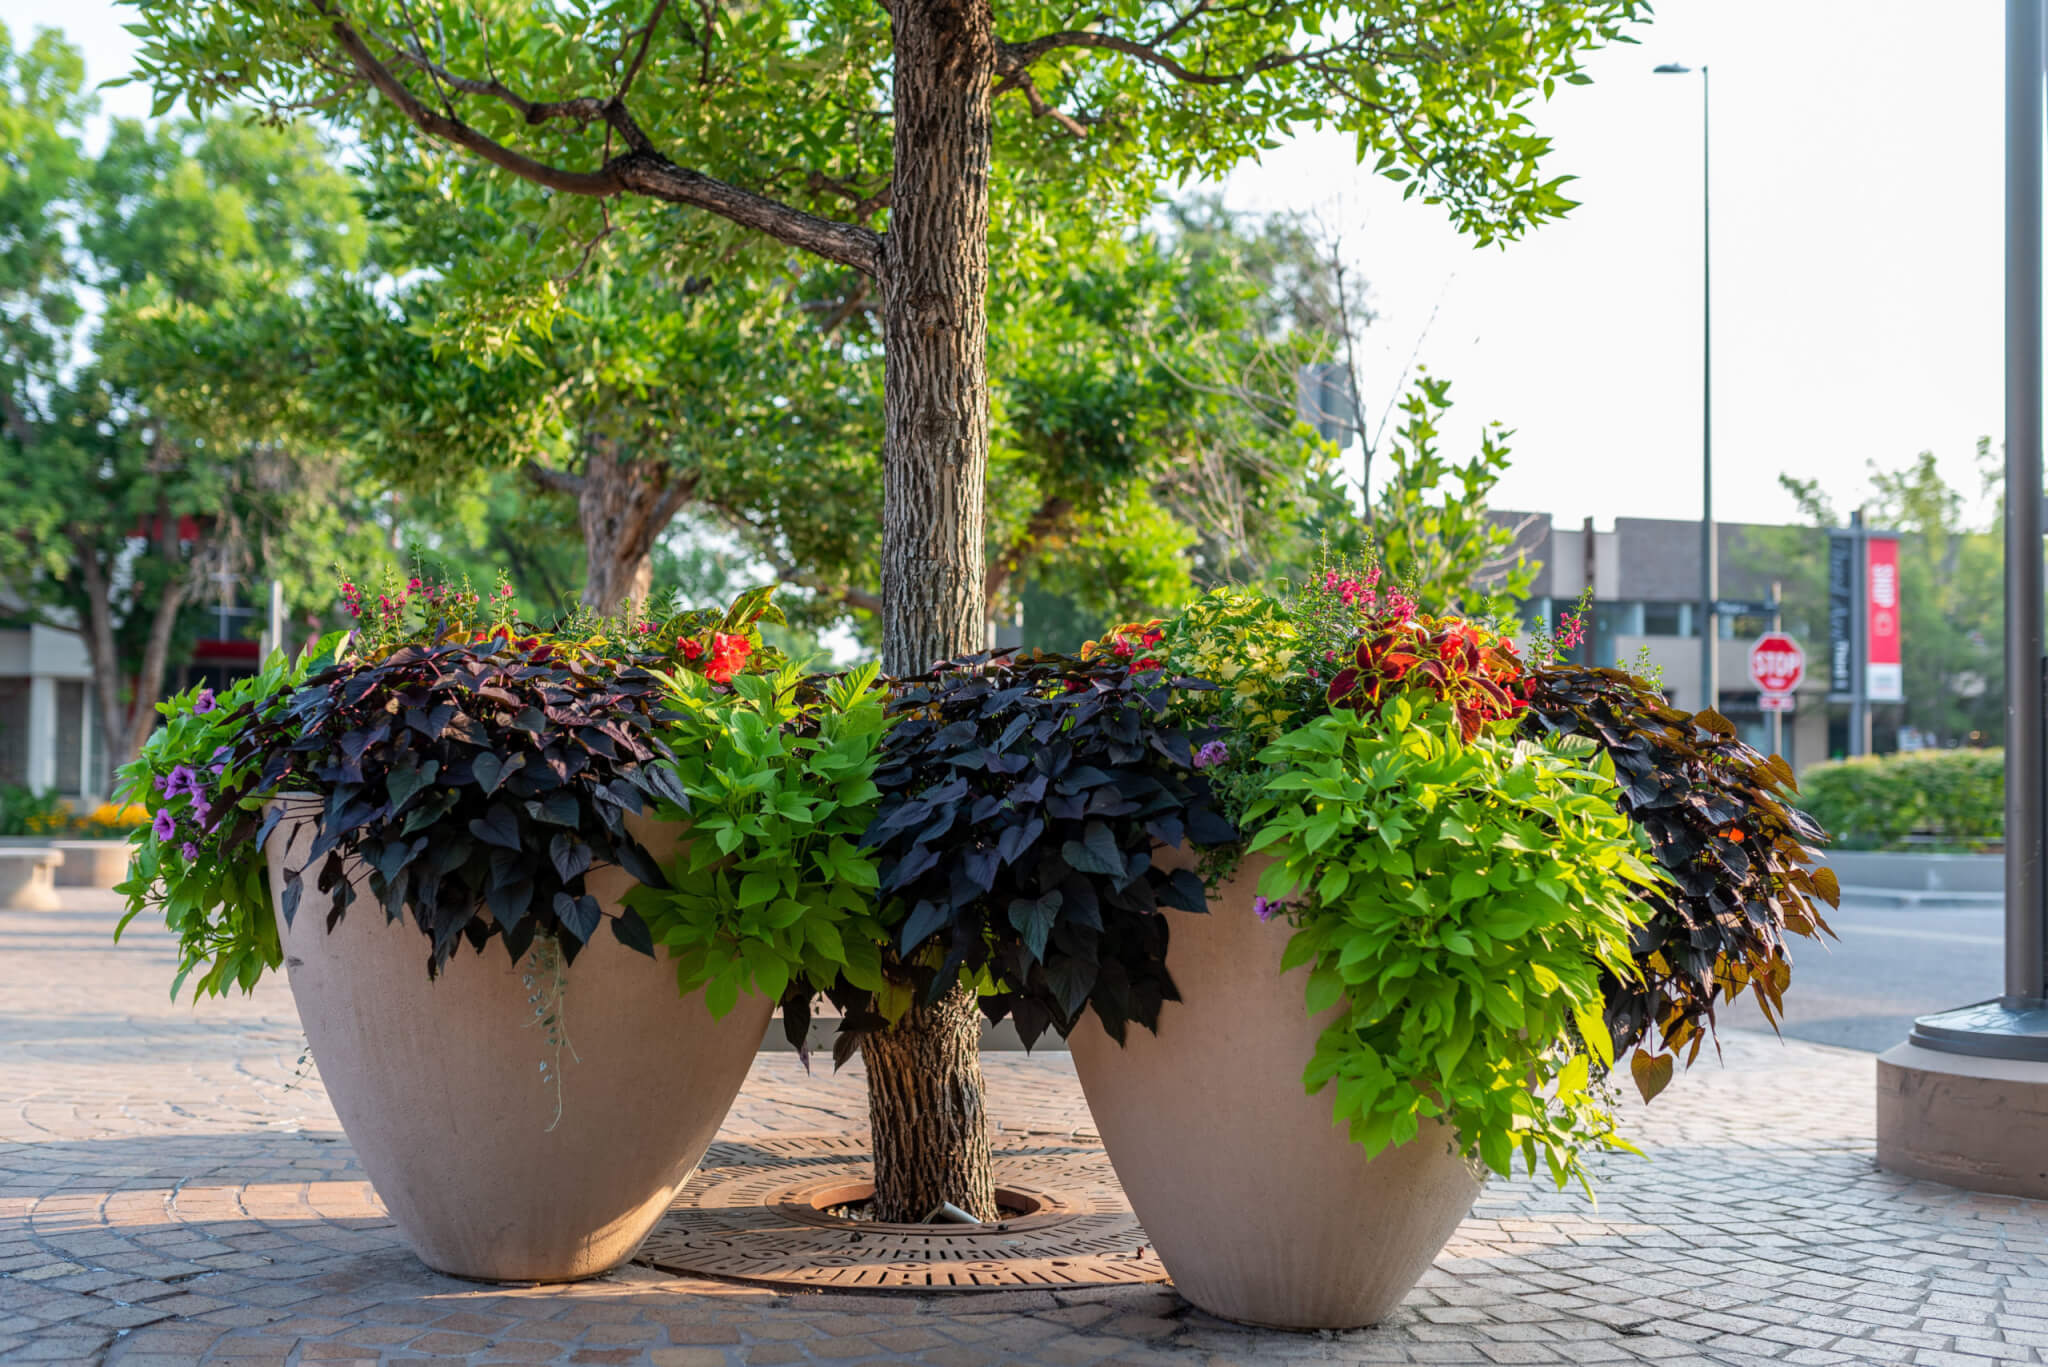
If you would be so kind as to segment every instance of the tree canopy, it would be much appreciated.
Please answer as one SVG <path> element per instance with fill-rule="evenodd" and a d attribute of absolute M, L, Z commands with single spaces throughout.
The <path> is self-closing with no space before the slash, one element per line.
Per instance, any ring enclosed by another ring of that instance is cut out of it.
<path fill-rule="evenodd" d="M 243 570 L 256 560 L 307 598 L 314 567 L 351 534 L 350 492 L 321 453 L 258 439 L 247 414 L 232 401 L 245 358 L 190 331 L 181 340 L 213 360 L 167 376 L 136 343 L 184 311 L 233 313 L 246 300 L 287 294 L 318 275 L 351 270 L 361 261 L 367 234 L 350 187 L 310 130 L 262 128 L 240 121 L 114 121 L 98 154 L 87 152 L 82 129 L 92 109 L 77 51 L 47 31 L 20 48 L 0 29 L 0 129 L 29 155 L 0 158 L 0 209 L 19 230 L 0 239 L 0 483 L 0 580 L 19 611 L 81 631 L 94 669 L 97 716 L 112 759 L 130 754 L 154 722 L 153 705 L 183 624 L 180 612 L 216 573 Z"/>

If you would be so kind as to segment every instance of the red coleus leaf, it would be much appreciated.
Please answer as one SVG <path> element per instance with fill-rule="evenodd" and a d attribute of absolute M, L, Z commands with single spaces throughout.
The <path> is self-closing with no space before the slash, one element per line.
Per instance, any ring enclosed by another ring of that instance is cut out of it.
<path fill-rule="evenodd" d="M 1338 673 L 1331 681 L 1327 693 L 1327 698 L 1330 704 L 1335 705 L 1348 695 L 1357 684 L 1360 674 L 1357 669 L 1347 668 Z"/>

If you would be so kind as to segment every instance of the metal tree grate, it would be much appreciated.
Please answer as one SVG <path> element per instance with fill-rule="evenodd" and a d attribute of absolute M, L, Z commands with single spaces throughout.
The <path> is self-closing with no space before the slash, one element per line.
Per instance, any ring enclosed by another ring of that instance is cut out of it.
<path fill-rule="evenodd" d="M 934 1292 L 1115 1285 L 1164 1281 L 1167 1275 L 1133 1215 L 1100 1144 L 1061 1135 L 1005 1133 L 991 1136 L 994 1178 L 1002 1205 L 1025 1212 L 998 1224 L 912 1225 L 850 1221 L 824 1212 L 871 1193 L 872 1159 L 864 1136 L 782 1136 L 715 1144 L 634 1260 L 662 1271 L 817 1289 Z"/>

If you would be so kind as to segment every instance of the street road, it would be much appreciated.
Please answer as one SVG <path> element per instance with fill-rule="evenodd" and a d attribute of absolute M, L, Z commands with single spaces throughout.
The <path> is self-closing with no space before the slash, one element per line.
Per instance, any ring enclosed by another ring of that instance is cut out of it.
<path fill-rule="evenodd" d="M 1891 908 L 1847 902 L 1828 918 L 1840 941 L 1795 941 L 1784 1034 L 1811 1042 L 1879 1052 L 1905 1039 L 1915 1016 L 1998 996 L 2002 982 L 2002 909 L 1995 904 L 1982 907 Z M 1760 1012 L 1746 999 L 1740 1007 L 1721 1014 L 1721 1025 L 1768 1030 Z"/>

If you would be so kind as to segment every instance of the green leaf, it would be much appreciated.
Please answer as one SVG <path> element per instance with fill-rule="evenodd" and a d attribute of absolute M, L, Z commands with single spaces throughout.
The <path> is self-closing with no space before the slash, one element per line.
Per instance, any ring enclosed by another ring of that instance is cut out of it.
<path fill-rule="evenodd" d="M 772 1000 L 780 998 L 788 984 L 790 968 L 783 958 L 768 947 L 755 940 L 742 940 L 741 945 L 742 956 L 751 974 L 758 993 Z"/>

